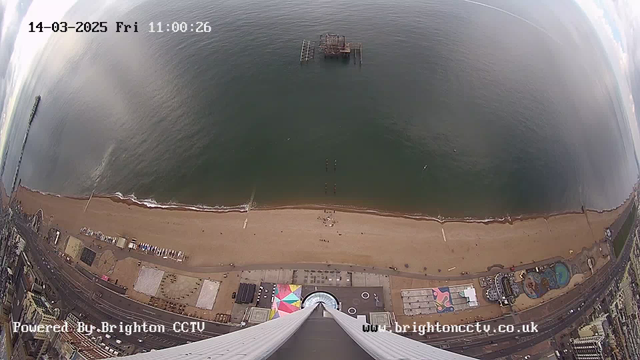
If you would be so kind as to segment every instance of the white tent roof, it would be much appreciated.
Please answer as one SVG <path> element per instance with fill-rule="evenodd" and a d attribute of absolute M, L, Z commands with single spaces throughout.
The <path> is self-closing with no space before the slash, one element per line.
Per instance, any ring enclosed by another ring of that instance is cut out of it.
<path fill-rule="evenodd" d="M 464 295 L 468 300 L 469 303 L 475 303 L 477 306 L 477 297 L 476 293 L 475 288 L 468 288 L 464 290 Z"/>

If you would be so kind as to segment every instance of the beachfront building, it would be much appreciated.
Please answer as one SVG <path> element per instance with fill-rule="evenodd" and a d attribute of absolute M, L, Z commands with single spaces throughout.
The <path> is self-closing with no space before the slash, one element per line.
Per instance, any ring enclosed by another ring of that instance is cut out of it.
<path fill-rule="evenodd" d="M 115 357 L 118 353 L 106 345 L 100 346 L 97 340 L 92 339 L 74 329 L 72 330 L 74 331 L 57 333 L 52 348 L 54 349 L 58 359 L 68 360 L 85 359 L 103 359 Z"/>
<path fill-rule="evenodd" d="M 438 314 L 450 312 L 467 310 L 478 306 L 477 297 L 475 287 L 471 284 L 466 284 L 462 285 L 456 285 L 433 288 L 406 289 L 401 290 L 401 295 L 403 303 L 403 313 L 408 316 Z"/>
<path fill-rule="evenodd" d="M 594 336 L 606 336 L 609 332 L 609 325 L 607 319 L 608 313 L 603 313 L 598 317 L 578 330 L 578 335 L 583 338 Z"/>
<path fill-rule="evenodd" d="M 42 224 L 43 217 L 43 213 L 42 209 L 40 209 L 32 216 L 29 224 L 32 230 L 33 230 L 37 233 L 39 232 L 41 224 Z"/>
<path fill-rule="evenodd" d="M 589 337 L 572 339 L 571 344 L 573 352 L 575 359 L 582 360 L 597 360 L 604 359 L 603 348 L 604 336 L 591 336 Z"/>
<path fill-rule="evenodd" d="M 50 306 L 42 296 L 31 292 L 28 292 L 25 300 L 24 313 L 22 324 L 35 325 L 33 326 L 51 324 L 56 318 Z M 43 340 L 47 338 L 46 332 L 33 332 L 33 337 L 39 340 Z"/>
<path fill-rule="evenodd" d="M 56 319 L 55 313 L 46 300 L 42 296 L 29 291 L 25 296 L 22 320 L 19 323 L 26 325 L 33 325 L 36 330 L 38 325 L 44 325 L 53 324 Z M 24 332 L 20 334 L 23 341 L 27 347 L 29 354 L 33 354 L 36 358 L 40 358 L 46 351 L 50 342 L 50 338 L 48 333 L 44 331 L 32 331 L 28 332 Z"/>
<path fill-rule="evenodd" d="M 198 359 L 217 358 L 222 354 L 229 359 L 306 359 L 308 354 L 321 354 L 323 358 L 356 360 L 365 359 L 406 359 L 459 360 L 472 358 L 443 350 L 387 331 L 381 332 L 363 331 L 363 322 L 322 303 L 318 303 L 298 311 L 258 325 L 217 337 L 181 346 L 131 356 L 128 358 L 141 360 Z"/>
<path fill-rule="evenodd" d="M 487 286 L 485 293 L 487 299 L 494 302 L 498 302 L 502 306 L 507 306 L 514 303 L 516 298 L 521 294 L 520 288 L 516 282 L 515 273 L 498 273 L 491 280 L 486 282 Z"/>

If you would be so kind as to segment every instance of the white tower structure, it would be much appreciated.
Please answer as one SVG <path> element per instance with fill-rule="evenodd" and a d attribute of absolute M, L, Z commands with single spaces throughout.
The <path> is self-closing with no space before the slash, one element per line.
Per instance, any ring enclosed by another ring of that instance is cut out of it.
<path fill-rule="evenodd" d="M 363 332 L 363 322 L 346 314 L 318 303 L 283 317 L 254 326 L 209 339 L 170 348 L 130 356 L 126 358 L 134 360 L 171 360 L 175 359 L 222 360 L 253 360 L 262 359 L 266 360 L 303 359 L 328 359 L 337 360 L 341 358 L 353 360 L 365 359 L 388 360 L 460 360 L 472 358 L 443 350 L 390 332 Z"/>

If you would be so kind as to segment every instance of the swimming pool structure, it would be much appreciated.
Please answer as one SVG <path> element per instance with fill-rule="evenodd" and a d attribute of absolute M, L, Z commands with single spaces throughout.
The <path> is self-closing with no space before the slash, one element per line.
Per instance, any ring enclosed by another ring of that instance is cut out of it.
<path fill-rule="evenodd" d="M 554 267 L 557 283 L 559 287 L 565 287 L 569 282 L 571 278 L 571 274 L 568 267 L 563 263 L 557 263 Z"/>
<path fill-rule="evenodd" d="M 571 278 L 571 273 L 567 265 L 561 262 L 559 262 L 538 271 L 532 271 L 527 273 L 524 279 L 523 286 L 524 291 L 527 296 L 534 299 L 544 296 L 549 290 L 558 289 L 567 286 Z"/>

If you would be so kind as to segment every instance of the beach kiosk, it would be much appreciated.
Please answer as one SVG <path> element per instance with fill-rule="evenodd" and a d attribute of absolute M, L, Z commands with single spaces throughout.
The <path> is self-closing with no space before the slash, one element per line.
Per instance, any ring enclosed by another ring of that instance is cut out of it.
<path fill-rule="evenodd" d="M 122 249 L 124 249 L 126 246 L 126 242 L 127 242 L 125 238 L 123 237 L 118 237 L 116 242 L 116 246 Z"/>

